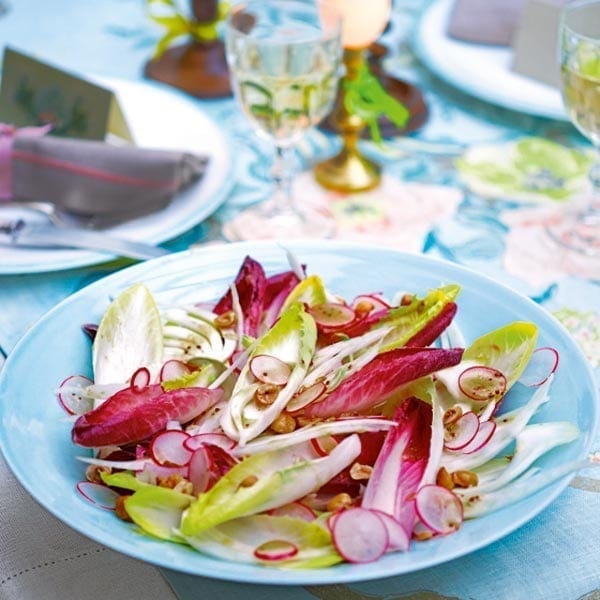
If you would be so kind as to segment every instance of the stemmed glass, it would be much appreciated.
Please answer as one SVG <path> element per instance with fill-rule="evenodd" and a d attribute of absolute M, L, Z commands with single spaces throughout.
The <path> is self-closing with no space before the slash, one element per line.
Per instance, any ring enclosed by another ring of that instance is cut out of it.
<path fill-rule="evenodd" d="M 560 30 L 560 55 L 562 79 L 562 96 L 571 120 L 581 133 L 589 139 L 595 147 L 596 151 L 600 154 L 600 0 L 577 0 L 569 3 L 562 11 Z M 592 185 L 591 199 L 586 209 L 566 215 L 561 222 L 548 227 L 549 234 L 558 242 L 569 249 L 591 256 L 600 256 L 600 161 L 590 171 L 589 177 Z"/>
<path fill-rule="evenodd" d="M 228 17 L 225 36 L 227 57 L 234 93 L 245 115 L 258 135 L 275 144 L 275 159 L 272 172 L 275 189 L 273 196 L 256 207 L 248 208 L 224 227 L 224 235 L 231 240 L 269 238 L 327 237 L 332 233 L 333 223 L 331 219 L 292 198 L 292 180 L 291 161 L 295 145 L 309 128 L 313 127 L 331 111 L 337 91 L 341 56 L 341 17 L 334 4 L 324 0 L 309 2 L 286 0 L 255 0 L 235 6 Z"/>

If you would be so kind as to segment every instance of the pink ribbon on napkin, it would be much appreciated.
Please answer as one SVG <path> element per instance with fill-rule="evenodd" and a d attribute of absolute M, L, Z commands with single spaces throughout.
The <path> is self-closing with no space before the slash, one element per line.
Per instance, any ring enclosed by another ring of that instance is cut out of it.
<path fill-rule="evenodd" d="M 36 127 L 29 127 L 17 128 L 11 124 L 0 123 L 0 200 L 8 200 L 12 198 L 12 152 L 14 139 L 17 134 L 32 137 L 40 137 L 46 134 L 52 129 L 52 125 L 47 125 Z"/>

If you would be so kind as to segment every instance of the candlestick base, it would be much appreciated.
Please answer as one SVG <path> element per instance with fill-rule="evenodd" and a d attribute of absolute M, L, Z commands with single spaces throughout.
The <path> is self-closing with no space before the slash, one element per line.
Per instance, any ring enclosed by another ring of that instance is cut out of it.
<path fill-rule="evenodd" d="M 339 154 L 317 165 L 314 170 L 315 179 L 324 188 L 345 193 L 353 193 L 370 190 L 378 186 L 381 180 L 381 166 L 350 148 L 344 147 Z"/>

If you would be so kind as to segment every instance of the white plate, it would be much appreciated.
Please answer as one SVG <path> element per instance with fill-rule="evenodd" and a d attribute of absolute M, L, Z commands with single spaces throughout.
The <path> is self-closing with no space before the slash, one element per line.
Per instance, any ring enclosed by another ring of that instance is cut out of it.
<path fill-rule="evenodd" d="M 502 107 L 537 116 L 563 120 L 568 120 L 559 91 L 555 88 L 518 74 L 511 70 L 513 55 L 512 49 L 507 47 L 490 46 L 458 41 L 446 35 L 448 20 L 455 0 L 434 0 L 424 12 L 419 22 L 413 44 L 415 51 L 424 64 L 439 77 L 448 83 L 470 95 Z"/>
<path fill-rule="evenodd" d="M 215 211 L 226 198 L 234 183 L 232 159 L 228 142 L 216 123 L 192 102 L 179 94 L 148 83 L 103 78 L 100 83 L 116 92 L 135 141 L 141 147 L 186 151 L 210 157 L 209 167 L 201 180 L 178 195 L 164 210 L 111 228 L 109 234 L 124 238 L 158 244 L 173 238 L 199 223 Z M 12 248 L 0 245 L 0 274 L 26 273 L 55 271 L 104 262 L 114 257 L 109 254 L 77 250 Z M 31 211 L 19 211 L 19 215 L 35 218 Z M 5 209 L 1 214 L 14 217 L 16 211 Z"/>

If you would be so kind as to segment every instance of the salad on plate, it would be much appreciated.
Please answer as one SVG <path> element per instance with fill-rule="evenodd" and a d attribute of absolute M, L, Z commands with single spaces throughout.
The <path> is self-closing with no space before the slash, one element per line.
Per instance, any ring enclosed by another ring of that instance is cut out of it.
<path fill-rule="evenodd" d="M 354 298 L 342 298 L 291 257 L 289 270 L 268 275 L 262 265 L 248 255 L 228 289 L 212 304 L 160 305 L 145 285 L 136 282 L 113 299 L 99 323 L 83 325 L 90 338 L 93 379 L 74 374 L 61 383 L 57 397 L 73 419 L 72 441 L 82 448 L 82 480 L 76 486 L 82 496 L 126 521 L 139 532 L 172 543 L 185 544 L 204 554 L 227 560 L 285 568 L 323 568 L 342 562 L 369 563 L 391 552 L 410 552 L 412 545 L 457 532 L 465 519 L 474 519 L 526 497 L 588 464 L 578 460 L 542 470 L 535 463 L 551 449 L 578 439 L 579 429 L 571 422 L 531 422 L 538 409 L 551 399 L 552 381 L 560 360 L 556 349 L 537 346 L 537 326 L 532 322 L 513 321 L 474 340 L 464 340 L 453 319 L 460 307 L 459 285 L 442 285 L 421 296 L 401 289 L 392 299 L 369 289 Z M 512 394 L 524 399 L 515 407 L 506 407 Z"/>

